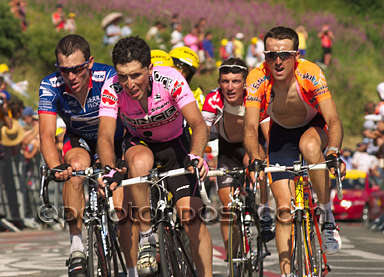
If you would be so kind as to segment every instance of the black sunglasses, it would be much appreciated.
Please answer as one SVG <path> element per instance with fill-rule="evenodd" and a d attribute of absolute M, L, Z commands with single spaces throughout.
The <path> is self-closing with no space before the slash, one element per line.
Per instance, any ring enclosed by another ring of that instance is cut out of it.
<path fill-rule="evenodd" d="M 221 74 L 226 74 L 231 73 L 235 74 L 243 72 L 247 72 L 248 71 L 247 67 L 246 67 L 239 65 L 221 65 L 219 68 L 220 75 Z"/>
<path fill-rule="evenodd" d="M 70 73 L 72 73 L 76 75 L 80 73 L 84 70 L 84 66 L 89 63 L 89 60 L 84 63 L 83 64 L 71 67 L 61 67 L 56 63 L 55 65 L 61 73 L 68 75 Z"/>
<path fill-rule="evenodd" d="M 295 50 L 291 50 L 287 51 L 264 51 L 264 52 L 266 59 L 272 60 L 275 61 L 278 56 L 282 61 L 283 61 L 293 56 L 293 55 L 298 52 Z"/>

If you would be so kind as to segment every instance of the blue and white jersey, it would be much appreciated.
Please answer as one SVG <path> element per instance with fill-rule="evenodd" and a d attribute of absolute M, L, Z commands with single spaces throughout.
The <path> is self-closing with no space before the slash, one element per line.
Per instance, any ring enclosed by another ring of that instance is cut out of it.
<path fill-rule="evenodd" d="M 92 68 L 88 94 L 85 103 L 84 108 L 67 87 L 59 71 L 52 73 L 41 80 L 39 91 L 39 102 L 38 113 L 45 113 L 59 115 L 64 121 L 68 132 L 76 134 L 83 138 L 96 141 L 99 122 L 99 110 L 101 95 L 101 90 L 106 80 L 116 75 L 115 69 L 111 66 L 103 64 L 95 63 Z M 118 117 L 116 128 L 115 139 L 123 137 L 124 127 L 120 119 Z"/>

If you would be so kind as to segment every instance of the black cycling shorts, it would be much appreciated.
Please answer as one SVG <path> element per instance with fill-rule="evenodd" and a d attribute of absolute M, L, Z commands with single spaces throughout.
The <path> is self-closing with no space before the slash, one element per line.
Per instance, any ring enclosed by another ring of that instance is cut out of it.
<path fill-rule="evenodd" d="M 63 148 L 62 153 L 63 157 L 65 156 L 66 152 L 73 148 L 80 147 L 84 149 L 89 153 L 91 160 L 91 164 L 95 164 L 93 163 L 99 158 L 96 154 L 97 148 L 97 142 L 93 140 L 85 139 L 76 134 L 67 132 L 64 137 L 63 144 Z M 115 148 L 115 152 L 116 158 L 122 158 L 122 146 L 123 138 L 122 138 L 115 140 L 114 144 Z"/>
<path fill-rule="evenodd" d="M 131 147 L 139 144 L 148 147 L 154 155 L 154 162 L 161 162 L 164 166 L 165 171 L 182 168 L 184 167 L 184 159 L 190 152 L 190 136 L 188 132 L 185 132 L 177 138 L 166 142 L 148 142 L 136 137 L 130 136 L 132 135 L 127 131 L 123 144 L 123 149 L 124 153 Z M 175 202 L 184 197 L 200 197 L 197 181 L 195 175 L 189 174 L 167 178 L 167 182 L 168 190 L 174 195 Z"/>
<path fill-rule="evenodd" d="M 287 129 L 273 122 L 270 128 L 270 138 L 268 150 L 268 160 L 269 164 L 275 164 L 277 163 L 283 166 L 292 165 L 294 161 L 299 161 L 300 159 L 299 141 L 304 132 L 311 127 L 317 127 L 323 129 L 325 128 L 326 124 L 323 117 L 319 113 L 305 126 L 291 129 Z M 289 179 L 292 174 L 287 172 L 277 172 L 275 173 L 271 173 L 273 182 L 284 179 Z"/>

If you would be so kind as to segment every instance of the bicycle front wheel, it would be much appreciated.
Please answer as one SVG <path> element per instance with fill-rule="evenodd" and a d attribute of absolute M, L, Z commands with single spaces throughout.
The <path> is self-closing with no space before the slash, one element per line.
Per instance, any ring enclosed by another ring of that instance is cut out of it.
<path fill-rule="evenodd" d="M 291 275 L 294 276 L 303 277 L 304 272 L 303 255 L 303 222 L 302 218 L 303 218 L 301 210 L 298 210 L 298 214 L 296 220 L 295 220 L 293 225 L 292 240 L 291 263 Z"/>
<path fill-rule="evenodd" d="M 228 248 L 228 257 L 229 273 L 229 277 L 245 276 L 245 268 L 244 263 L 246 260 L 246 240 L 247 242 L 246 236 L 243 232 L 241 216 L 242 216 L 240 211 L 236 205 L 232 205 L 230 209 L 229 229 Z"/>
<path fill-rule="evenodd" d="M 87 249 L 87 277 L 92 277 L 97 276 L 108 277 L 107 264 L 103 246 L 101 235 L 101 230 L 97 227 L 95 222 L 91 222 L 88 226 Z"/>
<path fill-rule="evenodd" d="M 160 256 L 160 263 L 161 273 L 163 277 L 167 277 L 172 276 L 177 277 L 181 277 L 182 275 L 179 268 L 177 259 L 176 254 L 176 247 L 173 240 L 171 232 L 171 227 L 164 222 L 160 222 L 158 229 L 159 244 Z"/>

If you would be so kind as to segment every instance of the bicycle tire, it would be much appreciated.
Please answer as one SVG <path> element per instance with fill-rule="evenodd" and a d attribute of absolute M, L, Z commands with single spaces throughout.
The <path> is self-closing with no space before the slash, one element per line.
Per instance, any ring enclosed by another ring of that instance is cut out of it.
<path fill-rule="evenodd" d="M 121 254 L 120 251 L 118 243 L 115 235 L 114 234 L 114 229 L 110 221 L 108 221 L 108 240 L 109 250 L 108 252 L 110 257 L 109 258 L 110 266 L 109 268 L 110 276 L 118 277 L 119 275 L 119 258 L 121 262 L 122 262 L 122 257 L 120 258 Z M 125 266 L 123 262 L 122 264 L 122 268 L 126 267 Z"/>
<path fill-rule="evenodd" d="M 241 277 L 245 276 L 245 267 L 243 262 L 236 262 L 238 261 L 242 261 L 246 258 L 245 255 L 244 245 L 243 243 L 246 239 L 244 234 L 242 233 L 241 222 L 241 214 L 239 210 L 236 205 L 232 205 L 230 209 L 229 226 L 228 251 L 229 277 L 241 276 Z"/>
<path fill-rule="evenodd" d="M 172 276 L 175 277 L 182 277 L 181 272 L 180 272 L 176 255 L 176 247 L 173 241 L 171 231 L 171 227 L 164 222 L 160 222 L 158 228 L 159 245 L 160 255 L 160 260 L 161 276 L 166 277 Z"/>
<path fill-rule="evenodd" d="M 303 277 L 303 243 L 302 239 L 303 235 L 303 221 L 302 210 L 298 210 L 297 213 L 297 217 L 295 221 L 294 222 L 294 229 L 292 238 L 293 244 L 292 254 L 291 261 L 291 275 L 301 277 Z"/>
<path fill-rule="evenodd" d="M 186 236 L 185 232 L 182 229 L 178 230 L 173 229 L 174 233 L 173 238 L 175 242 L 176 248 L 177 249 L 176 256 L 178 260 L 178 264 L 180 268 L 181 273 L 183 277 L 197 277 L 193 263 L 192 257 L 190 256 L 191 254 L 187 251 L 189 250 L 190 252 L 190 247 L 189 240 Z M 185 244 L 185 240 L 188 240 L 188 244 L 186 246 Z M 188 246 L 189 248 L 186 247 Z"/>
<path fill-rule="evenodd" d="M 104 253 L 102 240 L 101 239 L 101 230 L 96 227 L 94 222 L 91 222 L 88 227 L 87 250 L 87 277 L 92 277 L 97 276 L 108 277 L 105 253 Z M 97 260 L 94 258 L 97 257 Z"/>

